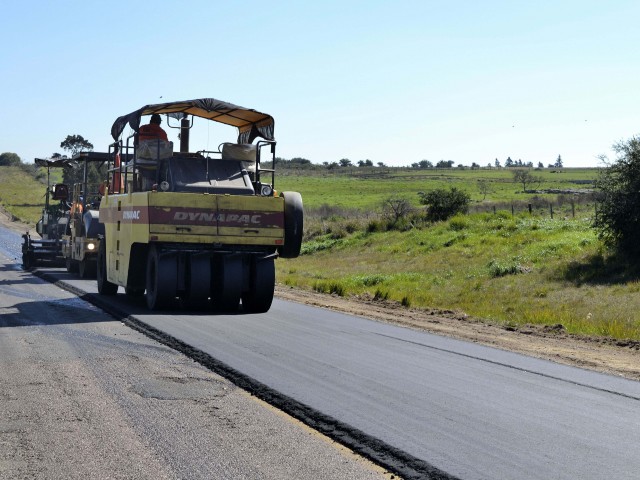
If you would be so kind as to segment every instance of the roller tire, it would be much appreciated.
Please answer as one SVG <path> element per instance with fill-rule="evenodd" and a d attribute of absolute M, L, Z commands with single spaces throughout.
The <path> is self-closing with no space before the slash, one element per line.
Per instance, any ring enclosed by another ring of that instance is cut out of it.
<path fill-rule="evenodd" d="M 97 257 L 97 273 L 96 271 L 98 292 L 102 295 L 115 295 L 118 289 L 118 285 L 110 282 L 107 279 L 106 250 L 104 239 L 100 246 Z"/>
<path fill-rule="evenodd" d="M 211 297 L 214 310 L 228 313 L 237 311 L 240 303 L 242 291 L 242 261 L 240 257 L 230 257 L 226 256 L 213 261 Z"/>
<path fill-rule="evenodd" d="M 78 262 L 74 260 L 70 257 L 66 257 L 65 260 L 65 267 L 67 272 L 70 273 L 76 273 L 79 271 L 79 267 Z"/>
<path fill-rule="evenodd" d="M 79 277 L 83 279 L 91 278 L 95 278 L 96 274 L 96 263 L 93 259 L 89 259 L 86 257 L 78 262 L 77 261 L 78 273 Z"/>
<path fill-rule="evenodd" d="M 280 194 L 284 199 L 284 245 L 278 247 L 278 252 L 281 258 L 295 258 L 299 256 L 302 243 L 304 217 L 302 197 L 298 192 L 291 192 L 287 191 Z"/>
<path fill-rule="evenodd" d="M 127 296 L 135 298 L 143 296 L 146 290 L 138 288 L 130 287 L 126 286 L 128 287 L 125 287 L 125 293 Z"/>
<path fill-rule="evenodd" d="M 186 306 L 193 309 L 201 309 L 207 306 L 211 290 L 211 260 L 210 255 L 194 254 L 189 257 L 188 269 L 186 281 L 187 286 L 185 294 L 183 298 Z"/>
<path fill-rule="evenodd" d="M 273 258 L 264 260 L 252 259 L 251 266 L 251 271 L 250 290 L 243 293 L 242 298 L 243 311 L 247 313 L 266 313 L 270 308 L 273 300 L 275 284 L 275 263 Z"/>
<path fill-rule="evenodd" d="M 157 310 L 169 306 L 175 299 L 177 292 L 176 282 L 177 276 L 177 264 L 175 255 L 162 255 L 159 249 L 155 246 L 151 246 L 148 253 L 146 279 L 146 299 L 147 305 L 150 310 Z"/>

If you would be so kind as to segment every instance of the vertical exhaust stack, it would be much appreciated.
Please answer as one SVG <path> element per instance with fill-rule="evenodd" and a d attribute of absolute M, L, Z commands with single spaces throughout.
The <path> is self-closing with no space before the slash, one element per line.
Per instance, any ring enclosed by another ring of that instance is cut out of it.
<path fill-rule="evenodd" d="M 180 153 L 189 153 L 189 135 L 190 123 L 186 113 L 181 120 L 180 133 Z"/>

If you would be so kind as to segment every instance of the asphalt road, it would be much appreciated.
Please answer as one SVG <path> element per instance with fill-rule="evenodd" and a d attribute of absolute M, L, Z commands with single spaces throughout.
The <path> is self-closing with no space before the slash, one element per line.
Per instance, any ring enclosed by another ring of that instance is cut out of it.
<path fill-rule="evenodd" d="M 600 479 L 604 478 L 637 479 L 640 468 L 640 383 L 381 323 L 288 302 L 275 301 L 270 313 L 259 315 L 220 315 L 173 312 L 149 315 L 141 304 L 118 294 L 117 303 L 141 321 L 190 345 L 249 377 L 305 405 L 425 462 L 446 475 L 467 479 Z M 61 273 L 56 276 L 76 288 L 93 294 L 96 282 L 83 282 Z"/>
<path fill-rule="evenodd" d="M 372 479 L 391 478 L 380 469 L 251 396 L 228 381 L 185 356 L 128 327 L 89 303 L 27 272 L 5 256 L 7 236 L 0 232 L 0 479 L 272 479 L 293 478 Z"/>

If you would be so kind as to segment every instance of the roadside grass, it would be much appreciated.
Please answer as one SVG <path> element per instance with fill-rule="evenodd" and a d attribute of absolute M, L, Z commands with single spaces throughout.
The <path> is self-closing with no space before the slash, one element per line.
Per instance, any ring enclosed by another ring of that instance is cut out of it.
<path fill-rule="evenodd" d="M 640 276 L 620 260 L 606 257 L 587 216 L 575 219 L 549 218 L 526 214 L 513 215 L 504 211 L 497 214 L 485 213 L 457 216 L 445 222 L 406 231 L 372 232 L 358 231 L 339 238 L 331 238 L 331 234 L 321 235 L 305 243 L 301 258 L 277 261 L 279 283 L 343 296 L 366 295 L 381 300 L 395 301 L 405 306 L 454 310 L 478 318 L 514 327 L 530 324 L 555 326 L 561 324 L 568 332 L 625 339 L 640 339 Z"/>
<path fill-rule="evenodd" d="M 41 215 L 45 200 L 46 186 L 46 175 L 44 183 L 35 179 L 21 168 L 12 166 L 0 167 L 0 204 L 13 215 L 15 219 L 28 224 L 33 225 L 37 222 Z"/>
<path fill-rule="evenodd" d="M 284 171 L 277 178 L 276 189 L 300 191 L 305 204 L 305 239 L 301 258 L 276 261 L 279 283 L 341 296 L 366 295 L 381 301 L 394 301 L 405 307 L 457 310 L 477 318 L 515 327 L 528 324 L 562 325 L 568 332 L 640 340 L 640 270 L 606 254 L 590 225 L 594 210 L 593 200 L 587 195 L 526 194 L 513 182 L 511 172 L 505 169 L 428 171 L 389 169 L 383 172 L 372 169 L 367 173 L 354 169 L 355 175 L 335 174 L 313 175 Z M 403 196 L 419 209 L 417 191 L 456 185 L 472 194 L 472 213 L 431 225 L 412 221 L 406 222 L 401 230 L 386 231 L 380 208 L 382 201 L 391 196 Z M 40 218 L 46 186 L 17 167 L 0 167 L 0 203 L 18 219 L 33 225 Z M 564 169 L 555 172 L 545 169 L 534 173 L 546 179 L 541 188 L 587 190 L 596 174 L 596 169 Z M 489 179 L 493 188 L 484 201 L 477 187 L 480 178 Z M 553 205 L 554 217 L 551 219 L 549 203 Z"/>

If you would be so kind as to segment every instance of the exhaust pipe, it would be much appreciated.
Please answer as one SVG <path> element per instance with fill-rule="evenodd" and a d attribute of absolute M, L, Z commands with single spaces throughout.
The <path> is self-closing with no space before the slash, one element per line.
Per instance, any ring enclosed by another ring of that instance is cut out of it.
<path fill-rule="evenodd" d="M 188 118 L 185 113 L 181 121 L 180 132 L 180 153 L 189 153 L 189 135 L 190 123 Z"/>

